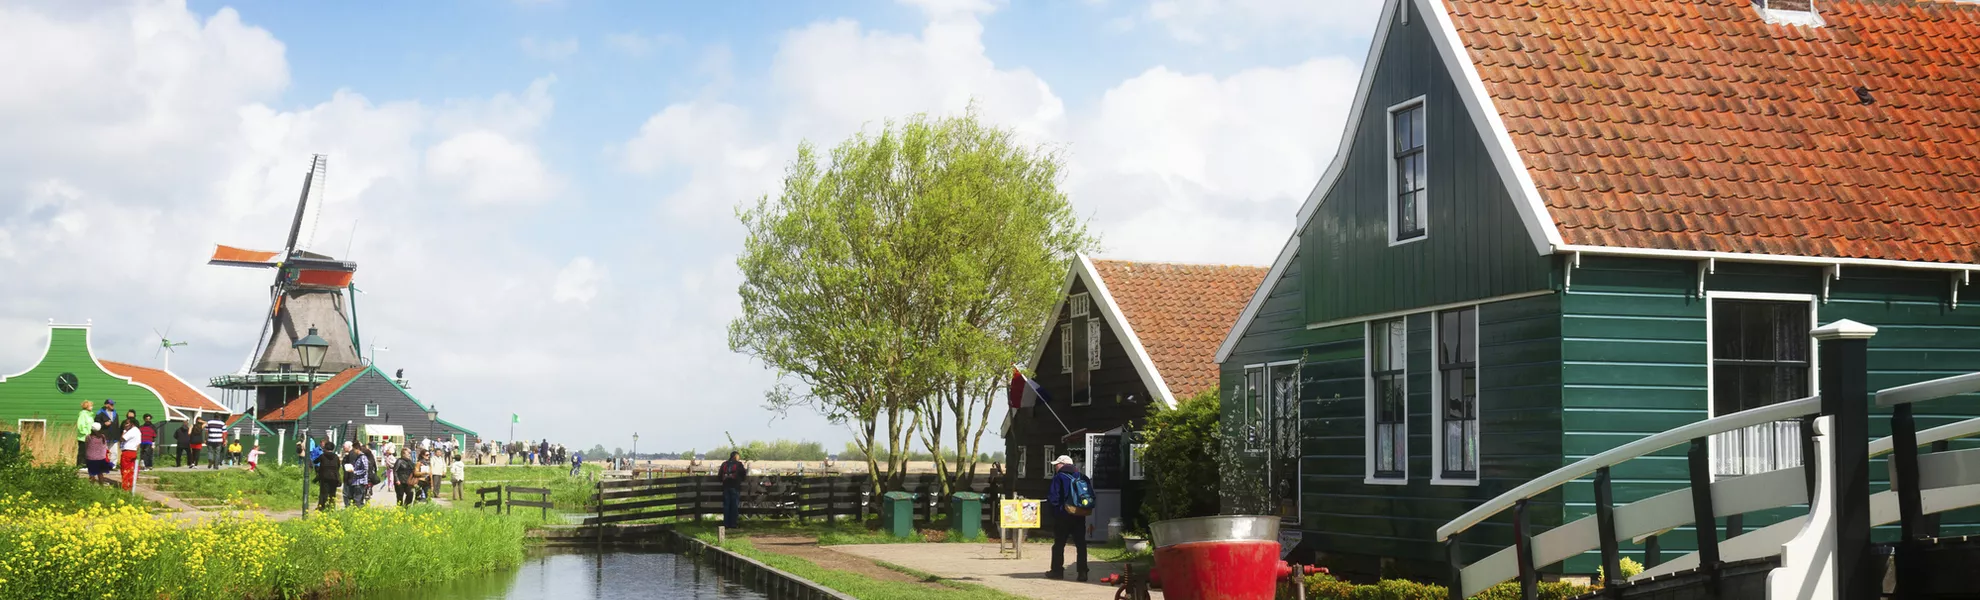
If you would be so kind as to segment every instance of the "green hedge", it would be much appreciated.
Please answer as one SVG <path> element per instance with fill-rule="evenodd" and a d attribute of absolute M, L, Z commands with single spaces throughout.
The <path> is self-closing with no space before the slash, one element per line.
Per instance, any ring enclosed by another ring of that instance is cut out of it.
<path fill-rule="evenodd" d="M 1443 586 L 1396 579 L 1382 580 L 1375 584 L 1356 584 L 1338 579 L 1325 572 L 1306 577 L 1306 597 L 1310 600 L 1446 600 L 1449 596 L 1448 589 Z M 1569 600 L 1590 592 L 1594 588 L 1565 582 L 1542 582 L 1538 590 L 1540 600 Z M 1472 600 L 1518 600 L 1521 596 L 1518 582 L 1507 582 L 1492 587 L 1472 597 Z M 1288 587 L 1282 585 L 1279 596 L 1282 600 L 1294 597 Z"/>

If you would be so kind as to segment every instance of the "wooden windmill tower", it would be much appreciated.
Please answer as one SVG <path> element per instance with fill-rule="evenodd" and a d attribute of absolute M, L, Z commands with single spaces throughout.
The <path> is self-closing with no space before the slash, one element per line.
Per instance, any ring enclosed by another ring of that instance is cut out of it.
<path fill-rule="evenodd" d="M 270 303 L 256 347 L 238 373 L 212 378 L 213 387 L 250 392 L 252 399 L 245 408 L 264 415 L 313 386 L 359 364 L 355 314 L 349 293 L 357 264 L 303 249 L 298 242 L 312 198 L 316 198 L 319 212 L 327 175 L 327 157 L 315 154 L 306 177 L 287 239 L 281 251 L 262 251 L 219 245 L 208 263 L 214 265 L 273 270 L 274 277 L 269 290 Z M 306 374 L 292 345 L 313 327 L 330 344 L 321 367 L 313 378 Z"/>

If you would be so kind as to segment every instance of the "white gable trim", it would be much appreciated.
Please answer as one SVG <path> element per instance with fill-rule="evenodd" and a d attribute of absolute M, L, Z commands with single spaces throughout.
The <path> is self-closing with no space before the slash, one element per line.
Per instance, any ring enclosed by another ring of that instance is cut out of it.
<path fill-rule="evenodd" d="M 1051 335 L 1058 329 L 1057 316 L 1075 280 L 1084 280 L 1094 310 L 1100 313 L 1119 338 L 1145 387 L 1168 408 L 1176 408 L 1177 401 L 1131 326 L 1125 319 L 1114 297 L 1092 263 L 1090 257 L 1082 253 L 1076 256 L 1060 295 L 1060 300 L 1043 325 L 1030 360 L 1025 369 L 1035 374 Z"/>
<path fill-rule="evenodd" d="M 1241 313 L 1233 328 L 1228 332 L 1216 356 L 1216 361 L 1220 366 L 1229 359 L 1237 344 L 1245 334 L 1249 325 L 1256 316 L 1297 253 L 1300 237 L 1296 233 L 1287 242 L 1265 277 Z"/>

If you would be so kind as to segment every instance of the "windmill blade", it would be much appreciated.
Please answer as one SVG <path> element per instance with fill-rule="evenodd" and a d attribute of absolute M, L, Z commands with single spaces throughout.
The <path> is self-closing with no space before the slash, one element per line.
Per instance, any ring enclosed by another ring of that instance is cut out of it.
<path fill-rule="evenodd" d="M 312 189 L 318 182 L 318 176 L 327 169 L 327 157 L 319 154 L 313 156 L 311 168 L 305 177 L 303 188 L 299 198 L 291 229 L 284 247 L 284 257 L 291 255 L 297 250 L 301 228 L 311 196 Z"/>
<path fill-rule="evenodd" d="M 274 268 L 280 265 L 280 252 L 254 250 L 222 245 L 216 245 L 216 250 L 209 260 L 208 265 L 244 267 L 251 268 Z"/>

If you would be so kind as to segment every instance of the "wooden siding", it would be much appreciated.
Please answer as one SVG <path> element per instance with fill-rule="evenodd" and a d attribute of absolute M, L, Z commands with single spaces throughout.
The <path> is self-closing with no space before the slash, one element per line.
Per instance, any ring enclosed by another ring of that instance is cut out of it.
<path fill-rule="evenodd" d="M 1125 426 L 1137 430 L 1157 407 L 1155 397 L 1147 390 L 1116 330 L 1107 324 L 1097 304 L 1091 306 L 1087 317 L 1072 317 L 1067 301 L 1062 297 L 1053 329 L 1033 377 L 1049 396 L 1058 420 L 1045 407 L 1037 406 L 1012 411 L 1010 432 L 1005 439 L 1005 456 L 1016 457 L 1019 447 L 1025 447 L 1026 477 L 1017 477 L 1016 465 L 1006 465 L 1007 489 L 1025 498 L 1045 498 L 1048 484 L 1043 471 L 1057 454 L 1068 454 L 1063 438 L 1069 428 L 1097 433 Z M 1141 524 L 1139 502 L 1143 482 L 1126 482 L 1121 486 L 1123 519 L 1131 527 Z M 1081 372 L 1086 366 L 1087 319 L 1102 322 L 1101 369 Z M 1062 373 L 1061 348 L 1068 341 L 1060 338 L 1059 326 L 1071 322 L 1075 372 Z M 1072 407 L 1075 375 L 1090 375 L 1091 404 Z M 1089 292 L 1084 281 L 1075 281 L 1067 296 Z M 1055 456 L 1042 456 L 1042 445 L 1053 445 Z M 1121 471 L 1125 480 L 1125 465 Z"/>
<path fill-rule="evenodd" d="M 309 415 L 310 429 L 319 433 L 326 427 L 338 428 L 338 441 L 350 440 L 368 424 L 389 424 L 402 426 L 408 440 L 462 433 L 473 440 L 474 434 L 443 421 L 435 423 L 428 422 L 424 406 L 374 368 L 367 370 L 314 408 Z M 288 430 L 290 439 L 294 437 L 296 422 L 270 422 L 269 426 Z M 379 417 L 365 417 L 366 404 L 377 404 L 380 408 Z M 332 391 L 319 389 L 318 394 Z"/>
<path fill-rule="evenodd" d="M 1404 485 L 1366 484 L 1366 396 L 1364 326 L 1361 322 L 1311 331 L 1283 314 L 1296 311 L 1303 281 L 1296 266 L 1270 289 L 1266 304 L 1223 369 L 1222 391 L 1226 440 L 1235 440 L 1245 365 L 1301 359 L 1302 521 L 1305 548 L 1325 553 L 1402 558 L 1426 565 L 1444 560 L 1442 546 L 1435 542 L 1435 528 L 1473 506 L 1560 465 L 1560 328 L 1558 296 L 1548 295 L 1481 305 L 1479 317 L 1479 356 L 1482 480 L 1477 486 L 1431 485 L 1431 373 L 1434 367 L 1430 341 L 1431 313 L 1408 315 L 1408 476 Z M 1464 539 L 1469 558 L 1483 557 L 1486 543 L 1510 543 L 1510 514 L 1481 526 Z M 1537 500 L 1536 525 L 1558 524 L 1559 500 L 1556 493 Z M 1260 459 L 1237 453 L 1240 466 L 1228 472 L 1233 479 L 1263 473 Z M 1226 497 L 1227 513 L 1247 506 L 1247 499 Z M 1223 485 L 1227 491 L 1257 486 L 1236 479 Z"/>
<path fill-rule="evenodd" d="M 1588 257 L 1572 272 L 1572 286 L 1562 299 L 1564 460 L 1578 460 L 1644 436 L 1706 418 L 1709 401 L 1707 379 L 1707 302 L 1697 291 L 1700 262 Z M 1947 274 L 1849 267 L 1841 279 L 1831 282 L 1829 299 L 1816 305 L 1816 321 L 1824 324 L 1847 318 L 1881 328 L 1871 343 L 1869 384 L 1872 390 L 1980 370 L 1980 307 L 1950 307 Z M 1719 262 L 1705 280 L 1707 291 L 1821 294 L 1822 268 Z M 1615 501 L 1624 504 L 1688 485 L 1683 447 L 1621 464 L 1613 470 Z M 1980 415 L 1980 404 L 1936 400 L 1917 406 L 1920 429 Z M 1566 520 L 1592 514 L 1593 483 L 1583 480 L 1565 486 Z M 1944 531 L 1949 535 L 1980 534 L 1980 510 L 1948 514 Z M 1694 545 L 1689 527 L 1660 540 L 1665 551 L 1689 551 Z M 1747 530 L 1804 511 L 1785 509 L 1747 516 Z M 1871 435 L 1889 435 L 1888 411 L 1872 408 Z M 1591 572 L 1597 563 L 1591 554 L 1566 564 L 1568 572 Z M 1873 491 L 1887 489 L 1881 459 L 1872 466 Z M 1893 529 L 1878 531 L 1880 539 L 1894 539 Z M 1957 447 L 1980 447 L 1970 440 Z"/>
<path fill-rule="evenodd" d="M 1409 25 L 1383 24 L 1392 28 L 1380 58 L 1363 113 L 1355 116 L 1358 126 L 1343 169 L 1301 235 L 1302 259 L 1317 279 L 1334 285 L 1307 287 L 1304 318 L 1310 323 L 1331 322 L 1361 316 L 1550 289 L 1553 262 L 1536 251 L 1474 124 L 1419 15 L 1412 15 Z M 1387 108 L 1421 96 L 1426 98 L 1429 215 L 1427 239 L 1389 246 L 1388 217 L 1391 154 Z"/>
<path fill-rule="evenodd" d="M 163 403 L 152 391 L 109 373 L 99 365 L 88 347 L 89 329 L 84 327 L 51 327 L 48 333 L 51 337 L 45 354 L 36 365 L 22 373 L 0 381 L 0 426 L 12 432 L 22 419 L 46 419 L 49 435 L 74 440 L 76 420 L 83 400 L 91 401 L 96 409 L 101 409 L 105 399 L 115 399 L 120 422 L 125 412 L 134 411 L 140 415 L 153 414 L 155 423 L 162 423 L 168 416 Z M 57 377 L 64 373 L 73 373 L 79 384 L 73 393 L 63 393 L 57 386 Z"/>

